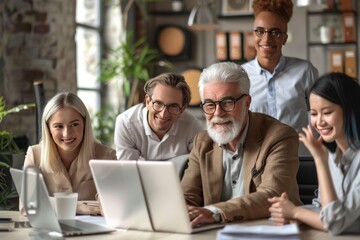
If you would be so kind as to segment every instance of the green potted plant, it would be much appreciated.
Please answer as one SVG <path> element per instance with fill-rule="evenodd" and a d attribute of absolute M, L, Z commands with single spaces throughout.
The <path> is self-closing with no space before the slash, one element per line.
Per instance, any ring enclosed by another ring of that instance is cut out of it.
<path fill-rule="evenodd" d="M 114 122 L 118 113 L 116 111 L 113 107 L 109 105 L 105 105 L 97 112 L 95 114 L 91 113 L 91 115 L 93 126 L 94 133 L 97 139 L 101 141 L 102 143 L 107 145 L 113 147 L 115 124 Z"/>
<path fill-rule="evenodd" d="M 139 84 L 141 81 L 145 81 L 149 79 L 149 70 L 156 65 L 160 65 L 164 67 L 172 68 L 170 62 L 161 59 L 161 55 L 157 49 L 150 47 L 146 37 L 136 38 L 132 31 L 124 31 L 123 36 L 118 47 L 112 49 L 108 49 L 108 58 L 101 61 L 101 73 L 99 80 L 106 83 L 114 79 L 119 79 L 120 76 L 122 82 L 121 86 L 126 98 L 125 107 L 128 108 L 137 103 L 136 96 L 138 93 Z M 127 29 L 127 24 L 130 11 L 135 5 L 140 11 L 144 19 L 147 19 L 147 3 L 152 2 L 158 2 L 162 0 L 130 0 L 128 1 L 120 1 L 120 9 L 122 13 L 122 29 Z M 110 6 L 114 4 L 110 2 Z"/>
<path fill-rule="evenodd" d="M 127 97 L 127 109 L 133 105 L 137 103 L 135 97 L 138 89 L 139 81 L 145 81 L 149 79 L 149 68 L 157 63 L 160 57 L 160 53 L 155 49 L 152 48 L 147 44 L 145 36 L 134 42 L 133 35 L 132 33 L 128 33 L 126 37 L 119 46 L 115 49 L 110 50 L 109 54 L 112 58 L 103 60 L 101 64 L 102 73 L 100 77 L 100 81 L 107 82 L 119 76 L 123 78 L 124 80 L 122 87 L 126 97 Z M 165 61 L 162 61 L 163 65 L 171 68 L 171 64 Z"/>
<path fill-rule="evenodd" d="M 12 206 L 9 200 L 17 197 L 17 193 L 15 189 L 12 188 L 12 184 L 11 177 L 9 172 L 9 168 L 13 165 L 13 157 L 22 152 L 21 151 L 15 141 L 15 134 L 5 130 L 0 130 L 0 208 L 3 209 L 3 208 L 7 209 L 12 207 Z M 7 115 L 12 113 L 16 113 L 23 110 L 35 107 L 35 104 L 21 104 L 9 109 L 5 109 L 5 102 L 4 98 L 0 95 L 0 124 Z"/>
<path fill-rule="evenodd" d="M 108 48 L 107 53 L 108 57 L 100 62 L 101 72 L 99 81 L 105 83 L 115 83 L 114 85 L 120 88 L 118 92 L 123 91 L 125 98 L 125 109 L 137 104 L 141 100 L 142 84 L 150 78 L 150 69 L 156 65 L 171 68 L 170 62 L 161 59 L 161 54 L 154 48 L 150 47 L 145 36 L 138 39 L 136 39 L 132 31 L 125 31 L 118 47 L 112 48 Z M 115 125 L 115 117 L 123 110 L 119 103 L 119 108 L 115 110 L 105 106 L 98 112 L 93 114 L 93 122 L 96 137 L 103 142 L 112 146 L 113 138 L 113 129 Z M 122 13 L 122 29 L 127 29 L 127 23 L 130 10 L 134 5 L 139 9 L 145 19 L 147 18 L 146 5 L 149 2 L 155 2 L 160 0 L 130 0 L 126 2 L 120 0 L 120 9 Z M 109 1 L 109 7 L 118 5 Z"/>

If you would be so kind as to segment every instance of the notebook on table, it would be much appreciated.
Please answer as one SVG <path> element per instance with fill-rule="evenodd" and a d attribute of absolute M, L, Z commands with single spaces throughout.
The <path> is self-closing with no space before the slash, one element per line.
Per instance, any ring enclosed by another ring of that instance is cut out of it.
<path fill-rule="evenodd" d="M 24 206 L 27 216 L 32 227 L 38 230 L 50 232 L 56 232 L 66 236 L 87 235 L 91 234 L 108 233 L 114 231 L 114 229 L 104 226 L 98 224 L 90 223 L 78 220 L 58 220 L 55 211 L 52 206 L 50 201 L 48 192 L 43 178 L 41 174 L 36 175 L 33 171 L 28 171 L 27 176 L 26 175 L 28 186 L 33 186 L 25 192 L 25 174 L 23 170 L 10 168 L 10 172 L 15 184 L 15 186 L 20 197 L 20 199 L 23 203 L 28 202 L 28 204 L 24 204 Z M 25 200 L 25 193 L 27 196 L 28 201 Z"/>
<path fill-rule="evenodd" d="M 148 224 L 147 228 L 142 230 L 147 230 L 182 233 L 193 233 L 223 227 L 223 224 L 214 224 L 192 227 L 190 221 L 178 174 L 173 163 L 169 161 L 129 161 L 123 160 L 119 161 L 91 160 L 90 165 L 103 209 L 108 212 L 104 212 L 105 219 L 112 219 L 121 218 L 125 222 L 124 214 L 120 212 L 116 213 L 113 208 L 114 205 L 124 203 L 123 208 L 132 210 L 126 212 L 133 217 L 129 219 L 137 220 L 124 225 L 131 229 L 140 229 L 139 226 L 143 220 Z M 137 199 L 138 211 L 134 210 L 134 203 L 126 198 Z M 116 199 L 112 194 L 120 191 L 124 194 L 116 194 Z M 120 175 L 126 173 L 123 180 L 120 179 Z M 127 179 L 131 179 L 132 184 L 127 184 Z M 107 222 L 111 226 L 116 227 L 115 225 Z M 123 181 L 126 183 L 119 183 Z M 128 195 L 135 195 L 130 197 Z"/>

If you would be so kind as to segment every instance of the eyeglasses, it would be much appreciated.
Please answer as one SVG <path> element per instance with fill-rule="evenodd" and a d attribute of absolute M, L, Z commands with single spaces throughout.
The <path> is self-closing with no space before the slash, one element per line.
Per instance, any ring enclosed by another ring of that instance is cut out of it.
<path fill-rule="evenodd" d="M 183 109 L 177 104 L 171 104 L 167 105 L 160 101 L 154 100 L 156 101 L 151 101 L 152 105 L 152 108 L 156 111 L 161 112 L 166 106 L 167 111 L 171 114 L 176 115 L 181 113 L 181 109 Z"/>
<path fill-rule="evenodd" d="M 200 105 L 204 113 L 211 115 L 215 113 L 217 104 L 219 105 L 222 110 L 226 112 L 230 112 L 234 110 L 235 108 L 235 103 L 245 96 L 249 95 L 247 94 L 242 94 L 241 96 L 236 99 L 225 99 L 218 101 L 211 101 L 209 100 L 204 103 L 203 103 Z"/>
<path fill-rule="evenodd" d="M 268 36 L 276 38 L 280 37 L 281 33 L 282 34 L 287 32 L 281 32 L 280 29 L 274 29 L 268 30 L 268 31 L 263 28 L 258 28 L 252 31 L 254 31 L 256 35 L 256 36 L 261 38 L 265 36 L 266 32 L 268 35 Z"/>

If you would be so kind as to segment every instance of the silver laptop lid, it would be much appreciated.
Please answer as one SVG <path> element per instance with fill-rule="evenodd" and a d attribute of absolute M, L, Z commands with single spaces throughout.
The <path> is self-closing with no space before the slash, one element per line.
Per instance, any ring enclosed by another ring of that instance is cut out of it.
<path fill-rule="evenodd" d="M 54 210 L 51 204 L 46 186 L 42 175 L 38 171 L 37 167 L 30 167 L 25 168 L 22 179 L 23 179 L 22 186 L 22 200 L 28 218 L 32 227 L 41 230 L 50 231 L 61 233 L 62 231 Z"/>
<path fill-rule="evenodd" d="M 194 230 L 191 225 L 187 209 L 178 174 L 175 167 L 172 162 L 166 161 L 138 161 L 138 166 L 143 186 L 149 209 L 150 214 L 154 228 L 157 231 L 175 232 L 184 233 L 190 233 Z"/>
<path fill-rule="evenodd" d="M 223 227 L 223 224 L 209 224 L 193 227 L 192 227 L 188 213 L 184 196 L 181 186 L 178 172 L 173 162 L 167 161 L 138 161 L 138 166 L 143 187 L 154 229 L 157 231 L 185 233 L 193 233 Z"/>
<path fill-rule="evenodd" d="M 23 195 L 22 190 L 23 174 L 23 170 L 18 169 L 14 168 L 10 168 L 10 173 L 14 183 L 19 196 L 19 201 L 22 201 L 22 197 Z"/>
<path fill-rule="evenodd" d="M 52 232 L 60 233 L 65 236 L 82 235 L 105 233 L 109 233 L 115 230 L 98 224 L 97 224 L 76 220 L 58 220 L 55 212 L 51 204 L 46 186 L 42 175 L 37 171 L 37 167 L 33 166 L 25 168 L 26 171 L 15 169 L 10 169 L 11 174 L 18 192 L 20 196 L 20 200 L 24 205 L 25 210 L 30 223 L 33 228 L 51 233 Z M 63 229 L 64 225 L 66 225 L 66 229 Z"/>
<path fill-rule="evenodd" d="M 128 229 L 132 229 L 152 231 L 152 226 L 142 188 L 136 163 L 136 161 L 98 160 L 90 160 L 90 166 L 95 183 L 97 189 L 107 225 L 117 228 Z"/>

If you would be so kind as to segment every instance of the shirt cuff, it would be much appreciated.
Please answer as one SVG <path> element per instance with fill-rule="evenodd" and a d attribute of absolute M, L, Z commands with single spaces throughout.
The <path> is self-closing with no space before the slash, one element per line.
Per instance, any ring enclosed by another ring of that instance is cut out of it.
<path fill-rule="evenodd" d="M 213 213 L 212 217 L 213 217 L 216 223 L 222 222 L 222 217 L 221 215 L 222 211 L 220 209 L 210 205 L 209 206 L 205 206 L 203 207 L 209 210 Z"/>

